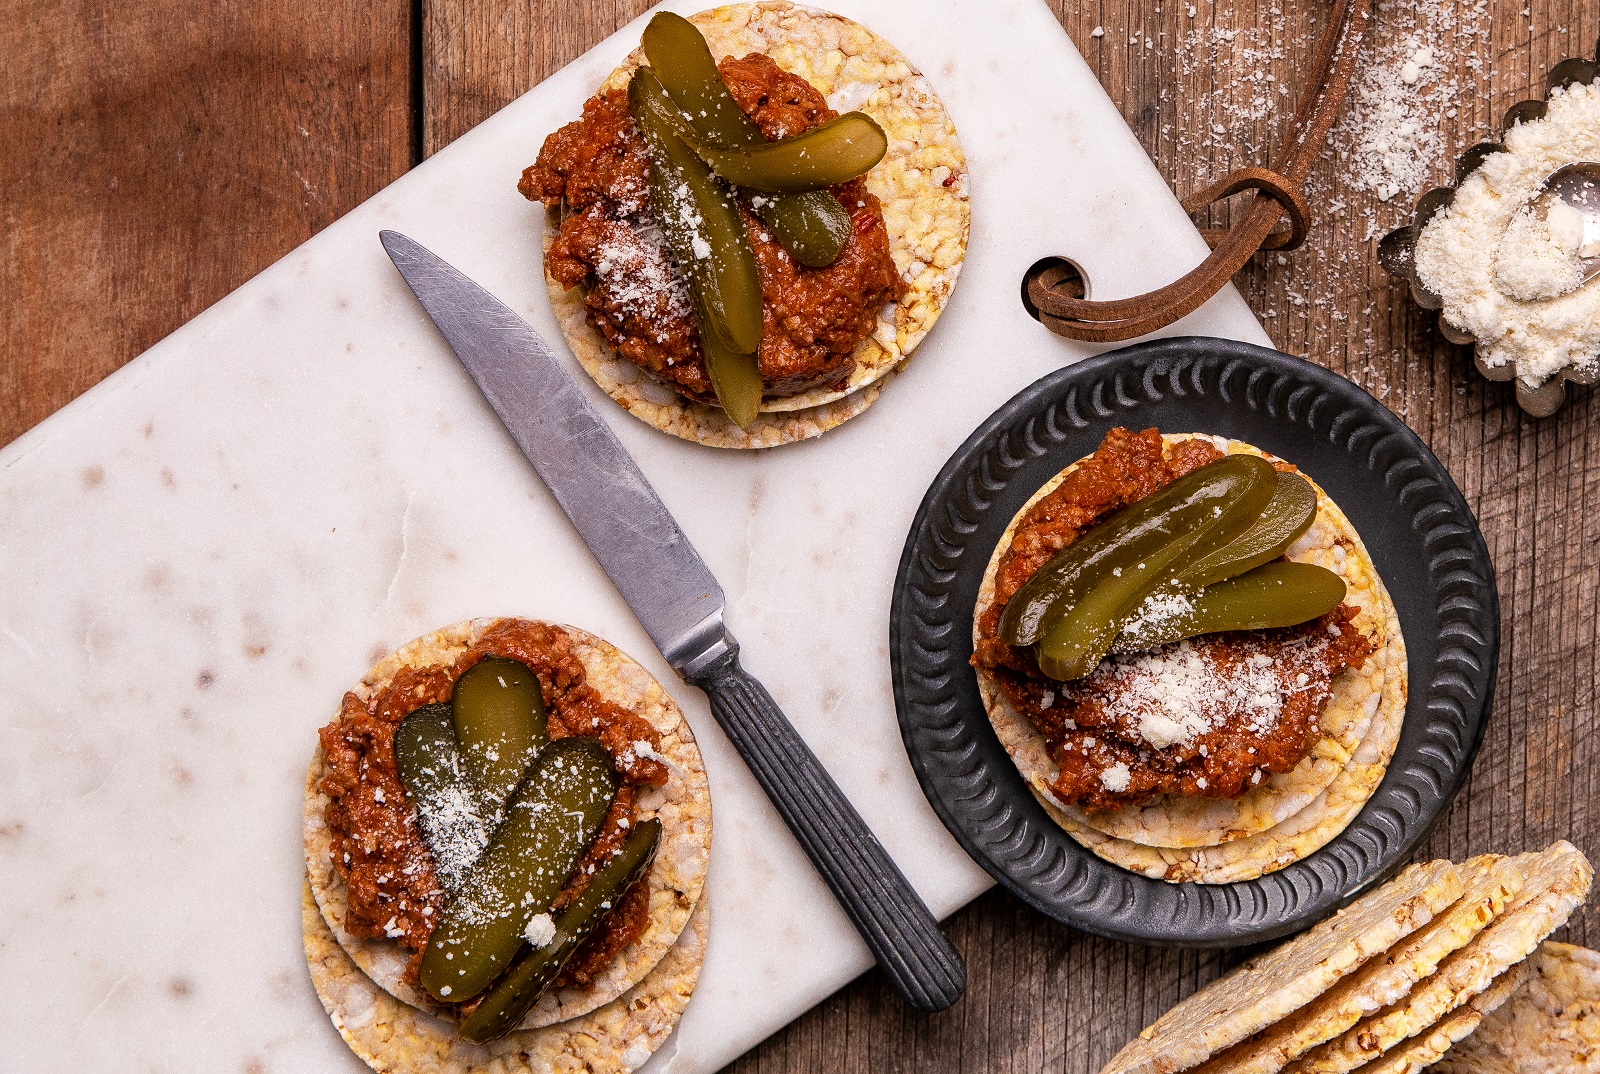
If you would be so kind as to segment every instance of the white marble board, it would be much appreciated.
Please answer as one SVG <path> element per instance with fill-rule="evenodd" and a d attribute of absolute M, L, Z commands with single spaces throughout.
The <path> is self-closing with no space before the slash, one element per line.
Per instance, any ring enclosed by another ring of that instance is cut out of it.
<path fill-rule="evenodd" d="M 0 976 L 15 992 L 0 1009 L 5 1070 L 359 1071 L 310 989 L 300 937 L 300 797 L 315 732 L 377 655 L 435 626 L 478 615 L 520 614 L 579 624 L 631 651 L 677 694 L 702 742 L 714 794 L 713 929 L 700 987 L 680 1028 L 649 1069 L 694 1074 L 716 1070 L 868 967 L 868 954 L 711 720 L 703 696 L 676 681 L 404 287 L 375 239 L 380 227 L 405 230 L 475 277 L 555 341 L 538 259 L 541 213 L 515 192 L 520 170 L 639 38 L 641 19 L 494 116 L 0 453 Z M 744 654 L 939 916 L 951 914 L 991 883 L 944 831 L 919 791 L 896 730 L 887 646 L 892 577 L 921 494 L 950 452 L 994 408 L 1036 378 L 1091 351 L 1049 335 L 1021 311 L 1017 282 L 1037 257 L 1070 253 L 1087 268 L 1097 297 L 1123 296 L 1166 282 L 1204 255 L 1205 246 L 1046 6 L 1036 0 L 995 0 L 978 10 L 957 0 L 838 0 L 837 9 L 888 35 L 925 73 L 952 113 L 971 167 L 972 238 L 965 270 L 946 315 L 871 411 L 813 442 L 752 454 L 703 449 L 657 433 L 590 393 L 723 584 Z M 1268 341 L 1232 288 L 1171 330 Z"/>

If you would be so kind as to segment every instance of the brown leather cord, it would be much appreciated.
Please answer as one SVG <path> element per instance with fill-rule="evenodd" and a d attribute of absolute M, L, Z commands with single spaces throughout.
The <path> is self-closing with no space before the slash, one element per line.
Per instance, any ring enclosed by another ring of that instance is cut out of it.
<path fill-rule="evenodd" d="M 1074 339 L 1096 342 L 1121 341 L 1159 330 L 1200 307 L 1236 274 L 1259 249 L 1289 249 L 1303 241 L 1311 214 L 1299 189 L 1328 138 L 1353 76 L 1362 40 L 1370 22 L 1372 0 L 1333 0 L 1307 86 L 1271 168 L 1243 169 L 1185 200 L 1185 208 L 1192 212 L 1239 192 L 1252 192 L 1242 218 L 1230 228 L 1204 231 L 1213 252 L 1197 267 L 1172 284 L 1133 298 L 1091 302 L 1075 295 L 1075 275 L 1057 263 L 1035 266 L 1024 279 L 1024 292 L 1030 309 L 1049 330 Z M 1273 231 L 1279 217 L 1287 215 L 1290 225 L 1288 231 Z"/>
<path fill-rule="evenodd" d="M 1238 170 L 1204 189 L 1184 198 L 1181 203 L 1186 212 L 1193 215 L 1215 203 L 1249 190 L 1259 191 L 1277 201 L 1283 214 L 1289 218 L 1290 228 L 1286 231 L 1273 230 L 1261 244 L 1260 250 L 1294 249 L 1303 243 L 1309 229 L 1310 211 L 1301 192 L 1283 176 L 1266 168 L 1252 167 Z M 1228 228 L 1204 228 L 1199 230 L 1210 246 L 1214 249 L 1229 232 Z"/>

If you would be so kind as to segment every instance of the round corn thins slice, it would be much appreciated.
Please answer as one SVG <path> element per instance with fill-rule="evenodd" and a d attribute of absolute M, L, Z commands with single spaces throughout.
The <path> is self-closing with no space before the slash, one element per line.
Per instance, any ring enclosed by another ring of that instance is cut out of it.
<path fill-rule="evenodd" d="M 1354 624 L 1373 641 L 1375 651 L 1362 668 L 1342 672 L 1321 717 L 1322 736 L 1294 770 L 1273 775 L 1237 799 L 1214 799 L 1169 795 L 1143 806 L 1120 810 L 1086 810 L 1059 801 L 1048 790 L 1059 770 L 1042 735 L 1010 705 L 993 675 L 978 671 L 980 693 L 996 733 L 1046 811 L 1082 844 L 1113 863 L 1154 878 L 1219 883 L 1253 878 L 1305 856 L 1344 829 L 1380 782 L 1396 742 L 1405 699 L 1405 652 L 1397 615 L 1361 539 L 1337 505 L 1313 482 L 1318 498 L 1318 521 L 1289 551 L 1292 559 L 1324 566 L 1346 579 L 1348 603 L 1360 610 Z M 1038 491 L 1018 513 L 995 548 L 980 588 L 974 623 L 995 598 L 995 577 L 1022 517 L 1077 466 L 1076 462 Z M 1272 457 L 1243 442 L 1204 436 L 1224 452 Z M 1292 820 L 1298 822 L 1268 840 L 1245 842 Z M 1246 843 L 1236 850 L 1215 855 L 1206 850 L 1236 841 Z M 1204 434 L 1166 434 L 1163 438 L 1170 445 Z"/>
<path fill-rule="evenodd" d="M 1395 879 L 1365 895 L 1301 935 L 1256 958 L 1172 1008 L 1113 1058 L 1101 1074 L 1172 1074 L 1189 1069 L 1300 1009 L 1372 958 L 1418 930 L 1462 895 L 1463 886 L 1455 865 L 1445 860 L 1407 866 Z"/>
<path fill-rule="evenodd" d="M 1600 1071 L 1600 953 L 1568 944 L 1546 941 L 1528 961 L 1532 968 L 1529 981 L 1512 999 L 1486 1018 L 1476 1032 L 1452 1048 L 1435 1069 L 1441 1074 L 1574 1074 Z"/>
<path fill-rule="evenodd" d="M 1427 1030 L 1358 1069 L 1358 1074 L 1413 1074 L 1435 1064 L 1457 1043 L 1471 1036 L 1488 1016 L 1514 996 L 1530 974 L 1526 963 L 1514 967 L 1498 978 L 1483 992 Z"/>
<path fill-rule="evenodd" d="M 562 626 L 585 670 L 586 680 L 607 699 L 644 717 L 661 735 L 660 753 L 670 774 L 664 788 L 639 788 L 634 805 L 639 818 L 660 817 L 664 833 L 649 875 L 650 923 L 641 939 L 623 949 L 587 991 L 571 987 L 550 990 L 521 1023 L 527 1029 L 558 1023 L 597 1009 L 632 988 L 667 954 L 687 922 L 703 887 L 710 856 L 711 825 L 709 784 L 694 736 L 676 703 L 645 668 L 604 640 L 575 627 Z M 332 859 L 333 839 L 323 819 L 330 799 L 318 786 L 326 768 L 319 746 L 308 774 L 302 817 L 305 854 L 311 887 L 328 927 L 352 961 L 388 994 L 420 1010 L 435 1011 L 438 1007 L 403 977 L 411 953 L 391 940 L 358 937 L 345 930 L 346 890 Z M 365 698 L 390 683 L 403 668 L 454 664 L 499 619 L 482 619 L 452 625 L 417 639 L 377 663 L 354 692 Z"/>
<path fill-rule="evenodd" d="M 1284 1069 L 1292 1074 L 1341 1074 L 1355 1069 L 1415 1035 L 1487 989 L 1494 980 L 1532 953 L 1551 932 L 1560 927 L 1587 896 L 1593 873 L 1588 860 L 1571 844 L 1561 840 L 1542 852 L 1521 855 L 1511 860 L 1524 875 L 1524 885 L 1511 904 L 1480 934 L 1445 961 L 1398 1003 L 1365 1019 L 1339 1037 L 1327 1042 Z"/>
<path fill-rule="evenodd" d="M 709 921 L 709 901 L 702 895 L 676 943 L 647 975 L 630 990 L 593 1011 L 553 1025 L 535 1029 L 518 1029 L 484 1047 L 460 1039 L 452 1022 L 405 1004 L 375 985 L 351 960 L 327 927 L 308 884 L 303 889 L 302 912 L 306 955 L 315 991 L 334 1025 L 354 1053 L 380 1074 L 465 1074 L 490 1069 L 508 1074 L 547 1074 L 551 1071 L 601 1071 L 627 1074 L 642 1065 L 672 1032 L 689 1001 L 702 964 Z"/>
<path fill-rule="evenodd" d="M 1462 897 L 1442 913 L 1381 957 L 1377 957 L 1293 1014 L 1195 1068 L 1193 1074 L 1275 1074 L 1291 1061 L 1356 1024 L 1363 1017 L 1402 999 L 1415 983 L 1433 973 L 1441 961 L 1481 932 L 1521 890 L 1524 878 L 1514 864 L 1499 855 L 1484 855 L 1457 865 L 1464 887 Z"/>
<path fill-rule="evenodd" d="M 865 410 L 933 325 L 948 302 L 963 264 L 970 225 L 967 166 L 951 119 L 926 79 L 893 45 L 866 28 L 841 16 L 779 1 L 721 6 L 689 16 L 717 59 L 764 52 L 783 70 L 804 77 L 838 111 L 863 110 L 882 126 L 890 141 L 887 155 L 865 177 L 867 188 L 881 200 L 894 265 L 909 288 L 901 300 L 880 313 L 873 332 L 856 347 L 856 365 L 843 387 L 820 386 L 790 397 L 766 399 L 751 427 L 740 429 L 717 407 L 686 399 L 610 349 L 584 315 L 582 286 L 567 290 L 546 276 L 555 317 L 580 364 L 611 398 L 633 415 L 667 433 L 710 446 L 729 448 L 769 447 L 814 437 Z M 638 49 L 600 86 L 604 90 L 623 85 L 645 58 Z M 555 214 L 546 220 L 545 249 L 552 242 Z"/>

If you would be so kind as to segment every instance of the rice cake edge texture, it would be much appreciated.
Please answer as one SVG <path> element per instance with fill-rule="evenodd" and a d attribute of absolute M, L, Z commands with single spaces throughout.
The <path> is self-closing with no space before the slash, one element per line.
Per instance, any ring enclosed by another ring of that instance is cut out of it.
<path fill-rule="evenodd" d="M 1461 896 L 1464 887 L 1455 866 L 1446 860 L 1410 865 L 1396 877 L 1300 935 L 1257 957 L 1175 1006 L 1114 1057 L 1101 1074 L 1175 1074 L 1193 1067 L 1303 1007 L 1373 957 L 1384 952 L 1424 925 Z"/>

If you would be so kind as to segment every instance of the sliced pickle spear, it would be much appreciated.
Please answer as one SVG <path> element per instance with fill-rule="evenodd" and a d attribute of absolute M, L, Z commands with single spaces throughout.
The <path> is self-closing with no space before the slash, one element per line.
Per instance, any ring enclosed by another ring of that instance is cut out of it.
<path fill-rule="evenodd" d="M 1177 586 L 1184 591 L 1197 590 L 1231 577 L 1237 576 L 1278 558 L 1311 527 L 1317 512 L 1317 495 L 1311 484 L 1299 475 L 1279 472 L 1273 497 L 1254 524 L 1236 539 L 1195 561 L 1177 574 Z"/>
<path fill-rule="evenodd" d="M 1071 595 L 1059 598 L 1044 617 L 1034 652 L 1042 673 L 1063 682 L 1089 674 L 1105 655 L 1125 619 L 1154 589 L 1165 584 L 1194 556 L 1203 555 L 1238 536 L 1254 522 L 1273 495 L 1276 473 L 1262 458 L 1232 455 L 1194 471 L 1102 524 L 1118 536 L 1113 554 L 1101 556 L 1074 578 Z M 1139 507 L 1175 488 L 1177 492 L 1153 509 L 1140 512 Z"/>
<path fill-rule="evenodd" d="M 779 243 L 798 263 L 811 268 L 825 267 L 838 259 L 852 232 L 852 220 L 849 212 L 835 195 L 828 191 L 813 191 L 805 193 L 753 195 L 750 200 L 754 209 Z"/>
<path fill-rule="evenodd" d="M 420 963 L 420 984 L 440 1002 L 461 1003 L 480 993 L 506 968 L 523 944 L 523 933 L 531 917 L 545 912 L 596 835 L 616 793 L 617 777 L 611 758 L 599 741 L 588 737 L 559 738 L 541 752 L 532 771 L 506 807 L 505 818 L 481 858 L 445 904 Z"/>
<path fill-rule="evenodd" d="M 420 707 L 403 718 L 396 729 L 393 742 L 398 775 L 417 817 L 418 827 L 434 859 L 435 876 L 446 894 L 456 889 L 488 843 L 488 825 L 478 809 L 474 787 L 462 768 L 450 705 L 434 704 Z"/>
<path fill-rule="evenodd" d="M 689 20 L 677 14 L 663 11 L 653 16 L 642 34 L 641 43 L 646 59 L 673 103 L 707 141 L 722 147 L 734 147 L 766 141 L 758 127 L 737 104 L 722 79 L 703 35 Z"/>
<path fill-rule="evenodd" d="M 1294 562 L 1271 562 L 1239 575 L 1214 583 L 1188 599 L 1189 609 L 1167 617 L 1140 617 L 1119 635 L 1112 648 L 1118 652 L 1147 651 L 1191 636 L 1228 631 L 1288 627 L 1308 622 L 1338 607 L 1346 595 L 1346 584 L 1339 575 L 1318 565 Z"/>
<path fill-rule="evenodd" d="M 1254 490 L 1255 518 L 1275 487 L 1272 467 L 1257 457 L 1232 455 L 1196 470 L 1089 528 L 1036 572 L 1007 602 L 998 628 L 1003 641 L 1017 647 L 1038 642 L 1048 613 L 1071 606 L 1084 596 L 1102 574 L 1110 576 L 1141 562 L 1146 554 L 1184 534 L 1207 533 L 1202 527 L 1216 518 L 1217 509 L 1230 505 L 1248 489 Z M 1210 545 L 1192 550 L 1205 555 L 1221 536 L 1236 536 L 1236 532 L 1224 535 L 1209 535 Z"/>
<path fill-rule="evenodd" d="M 746 189 L 775 193 L 793 193 L 833 186 L 860 177 L 883 159 L 889 143 L 881 127 L 864 112 L 847 112 L 814 128 L 777 141 L 731 148 L 719 148 L 696 136 L 692 139 L 694 149 L 721 178 Z"/>
<path fill-rule="evenodd" d="M 554 918 L 555 936 L 540 948 L 526 947 L 473 1011 L 464 1018 L 458 1030 L 463 1038 L 481 1044 L 498 1038 L 515 1028 L 553 983 L 571 958 L 612 912 L 622 895 L 641 878 L 655 857 L 661 834 L 661 821 L 651 817 L 635 825 L 619 850 L 596 871 L 581 894 Z"/>
<path fill-rule="evenodd" d="M 729 348 L 716 332 L 701 329 L 700 338 L 708 373 L 716 396 L 729 418 L 742 428 L 747 428 L 758 416 L 764 388 L 756 355 L 740 353 Z M 704 326 L 706 318 L 701 300 L 694 296 L 693 301 L 698 322 Z"/>
<path fill-rule="evenodd" d="M 734 148 L 762 144 L 766 141 L 758 126 L 740 108 L 723 81 L 703 36 L 686 18 L 670 12 L 658 12 L 650 21 L 641 39 L 645 56 L 670 98 L 702 140 L 717 147 Z M 835 261 L 851 234 L 850 214 L 837 198 L 825 190 L 751 197 L 752 207 L 790 255 L 806 267 L 822 267 Z"/>
<path fill-rule="evenodd" d="M 547 716 L 537 675 L 521 661 L 498 657 L 485 657 L 461 675 L 454 686 L 451 704 L 455 736 L 460 748 L 462 764 L 480 794 L 482 811 L 486 817 L 495 817 L 529 769 L 537 753 L 547 742 Z"/>
<path fill-rule="evenodd" d="M 763 310 L 759 271 L 734 199 L 697 153 L 678 135 L 685 125 L 650 67 L 640 67 L 629 82 L 629 107 L 646 141 L 651 157 L 650 201 L 673 252 L 703 302 L 712 325 L 733 351 L 755 355 L 761 339 Z"/>

